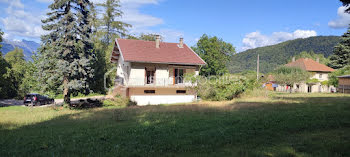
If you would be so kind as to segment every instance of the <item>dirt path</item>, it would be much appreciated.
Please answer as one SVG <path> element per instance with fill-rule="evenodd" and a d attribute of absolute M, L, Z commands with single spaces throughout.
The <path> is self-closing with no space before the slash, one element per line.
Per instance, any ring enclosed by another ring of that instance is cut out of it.
<path fill-rule="evenodd" d="M 0 107 L 5 106 L 24 106 L 23 101 L 23 100 L 7 99 L 3 99 L 5 100 L 0 100 Z M 90 99 L 88 98 L 95 100 L 102 100 L 106 98 L 106 96 L 90 96 L 92 97 L 76 98 L 71 99 L 72 102 L 75 102 L 76 101 Z M 62 105 L 63 103 L 63 99 L 55 99 L 55 103 L 57 105 Z M 41 107 L 50 106 L 55 104 L 47 104 L 48 105 L 43 105 L 39 107 Z"/>

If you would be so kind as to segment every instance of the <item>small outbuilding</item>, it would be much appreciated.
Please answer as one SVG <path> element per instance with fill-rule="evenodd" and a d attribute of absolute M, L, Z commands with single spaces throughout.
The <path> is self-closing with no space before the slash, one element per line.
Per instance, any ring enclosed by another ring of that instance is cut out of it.
<path fill-rule="evenodd" d="M 344 75 L 342 76 L 338 76 L 338 80 L 339 80 L 337 91 L 341 93 L 350 93 L 350 75 Z"/>

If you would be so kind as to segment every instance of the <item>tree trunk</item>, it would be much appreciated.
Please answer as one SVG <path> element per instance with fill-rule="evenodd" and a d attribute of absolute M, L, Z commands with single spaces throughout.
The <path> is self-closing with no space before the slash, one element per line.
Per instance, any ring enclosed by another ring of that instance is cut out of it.
<path fill-rule="evenodd" d="M 69 81 L 67 76 L 64 76 L 63 85 L 64 85 L 64 89 L 63 93 L 64 97 L 64 104 L 66 104 L 70 105 L 70 93 L 68 85 Z"/>

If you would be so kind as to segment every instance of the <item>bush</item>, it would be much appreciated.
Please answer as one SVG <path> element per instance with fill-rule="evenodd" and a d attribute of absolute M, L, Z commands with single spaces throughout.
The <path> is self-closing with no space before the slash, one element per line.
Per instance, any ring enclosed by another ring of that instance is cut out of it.
<path fill-rule="evenodd" d="M 201 77 L 197 79 L 197 86 L 193 88 L 197 91 L 198 96 L 199 96 L 204 100 L 212 100 L 217 101 L 226 100 L 230 100 L 238 96 L 248 89 L 253 88 L 256 86 L 256 81 L 252 81 L 244 77 L 233 75 L 225 75 L 221 76 L 218 76 L 205 78 Z"/>
<path fill-rule="evenodd" d="M 282 66 L 272 72 L 272 74 L 278 84 L 285 85 L 293 85 L 294 83 L 298 83 L 306 81 L 310 78 L 311 74 L 308 72 L 298 67 L 294 67 Z"/>
<path fill-rule="evenodd" d="M 338 84 L 338 78 L 336 77 L 344 75 L 349 75 L 350 73 L 350 65 L 349 65 L 347 66 L 346 66 L 333 72 L 330 74 L 329 75 L 329 79 L 328 84 L 331 85 L 336 86 L 337 88 Z"/>
<path fill-rule="evenodd" d="M 103 106 L 118 106 L 122 107 L 129 106 L 136 106 L 137 104 L 136 102 L 132 101 L 128 98 L 118 95 L 113 98 L 109 99 L 103 101 Z"/>
<path fill-rule="evenodd" d="M 266 90 L 268 89 L 262 88 L 252 88 L 254 89 L 249 89 L 244 92 L 241 97 L 246 98 L 253 98 L 266 97 L 270 97 L 273 93 L 273 92 Z"/>

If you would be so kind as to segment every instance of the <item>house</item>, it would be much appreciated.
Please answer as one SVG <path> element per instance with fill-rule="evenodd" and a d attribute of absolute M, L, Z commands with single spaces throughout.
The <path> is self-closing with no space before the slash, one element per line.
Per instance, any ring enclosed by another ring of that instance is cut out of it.
<path fill-rule="evenodd" d="M 297 60 L 296 61 L 294 57 L 293 58 L 292 62 L 289 63 L 284 66 L 293 67 L 298 67 L 311 73 L 313 75 L 309 78 L 316 81 L 317 79 L 317 82 L 309 83 L 304 82 L 300 83 L 297 83 L 294 85 L 292 90 L 296 92 L 308 93 L 321 92 L 331 92 L 335 89 L 333 86 L 329 86 L 325 83 L 328 81 L 328 74 L 334 71 L 335 70 L 323 64 L 319 63 L 319 59 L 317 59 L 317 61 L 307 58 L 301 58 Z M 279 86 L 276 91 L 286 91 L 287 87 L 283 86 Z"/>
<path fill-rule="evenodd" d="M 194 51 L 183 42 L 183 38 L 180 38 L 179 43 L 169 43 L 160 41 L 160 37 L 158 35 L 155 41 L 132 40 L 128 39 L 116 39 L 111 59 L 111 62 L 115 63 L 117 69 L 116 86 L 114 93 L 126 96 L 139 105 L 158 104 L 165 104 L 191 102 L 197 99 L 196 93 L 190 87 L 197 85 L 186 81 L 184 78 L 185 74 L 198 75 L 200 67 L 206 64 Z"/>
<path fill-rule="evenodd" d="M 337 91 L 341 93 L 350 93 L 350 75 L 345 75 L 343 76 L 338 76 L 338 86 Z"/>
<path fill-rule="evenodd" d="M 278 86 L 278 85 L 275 80 L 273 76 L 272 75 L 268 75 L 267 80 L 267 81 L 264 85 L 265 89 L 272 91 L 276 91 L 276 89 Z"/>

